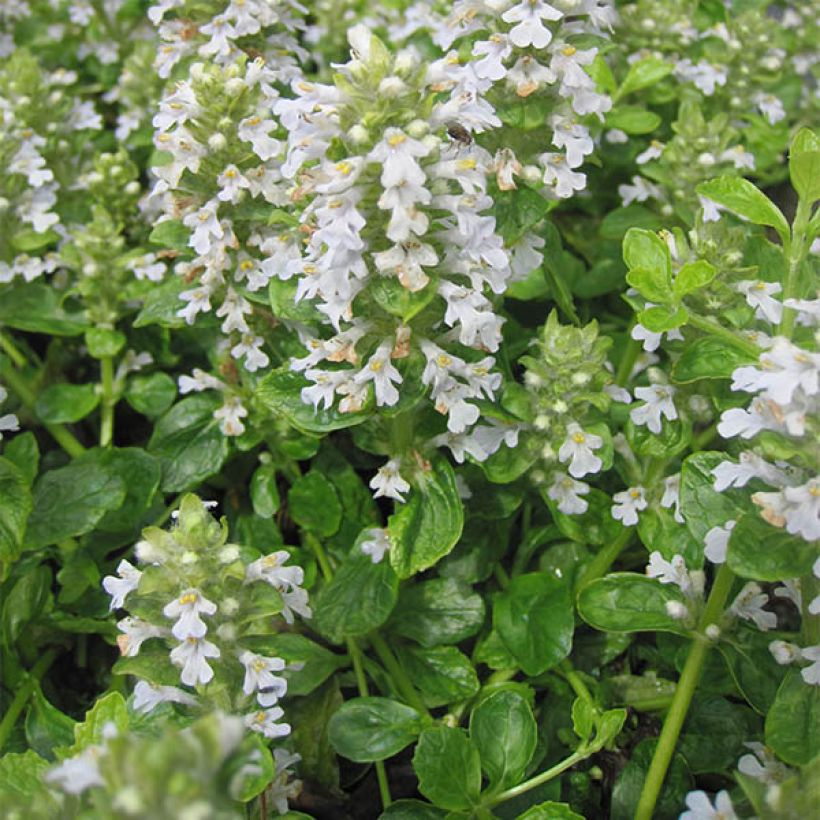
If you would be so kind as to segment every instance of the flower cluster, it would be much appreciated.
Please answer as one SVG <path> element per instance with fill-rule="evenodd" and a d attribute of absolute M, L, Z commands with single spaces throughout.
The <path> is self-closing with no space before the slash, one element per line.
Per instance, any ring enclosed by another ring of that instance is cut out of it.
<path fill-rule="evenodd" d="M 225 524 L 214 521 L 196 495 L 183 497 L 175 525 L 169 533 L 154 527 L 145 530 L 135 550 L 142 570 L 122 559 L 116 576 L 106 576 L 102 584 L 111 598 L 111 609 L 125 609 L 132 614 L 118 621 L 122 671 L 142 677 L 145 673 L 140 665 L 132 672 L 127 659 L 136 658 L 148 640 L 152 657 L 157 659 L 150 679 L 141 679 L 134 689 L 134 708 L 148 712 L 164 701 L 202 709 L 210 705 L 244 714 L 245 726 L 272 739 L 289 734 L 290 725 L 280 722 L 284 712 L 277 704 L 287 691 L 287 680 L 278 674 L 286 668 L 283 659 L 263 654 L 264 636 L 274 634 L 279 626 L 271 616 L 279 612 L 286 623 L 293 623 L 295 615 L 310 618 L 302 568 L 286 565 L 290 553 L 282 551 L 254 558 L 251 550 L 228 543 Z M 258 708 L 248 713 L 244 711 L 255 701 Z M 170 684 L 176 677 L 186 688 Z M 166 657 L 158 642 L 171 650 Z"/>

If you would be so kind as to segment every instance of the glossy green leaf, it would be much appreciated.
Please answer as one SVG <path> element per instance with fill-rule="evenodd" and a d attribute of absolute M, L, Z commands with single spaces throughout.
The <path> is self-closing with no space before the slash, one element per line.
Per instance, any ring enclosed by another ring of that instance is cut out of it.
<path fill-rule="evenodd" d="M 429 648 L 421 648 L 407 645 L 396 648 L 400 662 L 420 693 L 427 708 L 435 708 L 467 699 L 477 694 L 480 684 L 474 668 L 469 659 L 458 648 L 451 646 L 440 646 Z"/>
<path fill-rule="evenodd" d="M 346 701 L 331 719 L 328 727 L 330 741 L 333 747 L 340 755 L 356 762 L 368 762 L 386 759 L 399 752 L 417 738 L 423 725 L 421 715 L 410 707 L 388 698 L 376 697 L 361 697 Z"/>
<path fill-rule="evenodd" d="M 674 309 L 662 306 L 648 308 L 640 311 L 637 315 L 638 321 L 648 330 L 655 333 L 661 333 L 676 329 L 686 324 L 689 318 L 688 312 L 685 308 L 681 307 Z"/>
<path fill-rule="evenodd" d="M 630 135 L 639 135 L 648 134 L 656 130 L 663 122 L 662 118 L 654 112 L 638 106 L 625 106 L 621 105 L 606 114 L 606 128 L 618 129 Z"/>
<path fill-rule="evenodd" d="M 662 304 L 670 300 L 672 296 L 672 288 L 668 277 L 663 269 L 658 267 L 650 268 L 639 267 L 629 270 L 626 276 L 627 283 L 638 290 L 644 298 L 650 301 Z"/>
<path fill-rule="evenodd" d="M 40 419 L 46 423 L 70 423 L 77 422 L 91 413 L 99 403 L 100 397 L 94 384 L 75 385 L 69 384 L 56 384 L 48 387 L 39 394 L 35 406 L 35 411 Z"/>
<path fill-rule="evenodd" d="M 673 381 L 680 383 L 689 383 L 702 379 L 729 379 L 736 368 L 751 363 L 753 359 L 716 337 L 708 336 L 687 342 L 682 352 L 673 364 L 671 373 Z"/>
<path fill-rule="evenodd" d="M 772 526 L 753 512 L 740 517 L 731 532 L 727 556 L 727 561 L 732 570 L 741 577 L 774 582 L 809 574 L 817 557 L 817 545 Z"/>
<path fill-rule="evenodd" d="M 521 814 L 516 817 L 516 820 L 584 820 L 584 816 L 574 812 L 568 804 L 548 801 L 531 807 Z"/>
<path fill-rule="evenodd" d="M 726 208 L 732 212 L 756 224 L 773 227 L 784 240 L 790 233 L 789 225 L 778 207 L 752 183 L 745 179 L 732 176 L 723 176 L 697 186 L 697 193 Z"/>
<path fill-rule="evenodd" d="M 58 749 L 70 745 L 74 737 L 75 721 L 52 704 L 43 694 L 38 686 L 33 693 L 25 719 L 25 729 L 26 739 L 30 747 L 43 757 L 53 760 Z"/>
<path fill-rule="evenodd" d="M 288 493 L 288 509 L 290 517 L 301 527 L 322 537 L 333 535 L 340 527 L 342 516 L 342 508 L 335 487 L 318 471 L 312 470 L 294 482 Z"/>
<path fill-rule="evenodd" d="M 681 298 L 699 290 L 709 284 L 715 277 L 717 272 L 713 265 L 704 260 L 698 260 L 694 262 L 684 264 L 680 269 L 674 279 L 673 289 L 676 297 Z"/>
<path fill-rule="evenodd" d="M 112 328 L 93 327 L 86 330 L 84 334 L 84 340 L 90 354 L 93 358 L 100 359 L 116 356 L 125 346 L 127 342 L 127 337 L 123 332 Z"/>
<path fill-rule="evenodd" d="M 658 57 L 650 56 L 636 61 L 631 64 L 626 76 L 617 91 L 617 97 L 622 97 L 635 91 L 655 85 L 671 73 L 673 68 L 672 64 Z"/>
<path fill-rule="evenodd" d="M 665 281 L 671 286 L 671 255 L 667 244 L 654 232 L 639 228 L 632 228 L 627 231 L 623 241 L 623 257 L 628 269 L 640 268 L 652 271 L 658 271 L 662 274 Z"/>
<path fill-rule="evenodd" d="M 176 314 L 185 307 L 185 303 L 181 300 L 180 295 L 183 291 L 190 289 L 182 277 L 173 276 L 155 285 L 145 294 L 143 306 L 133 323 L 134 329 L 154 325 L 158 325 L 165 328 L 180 328 L 185 326 L 185 320 Z"/>
<path fill-rule="evenodd" d="M 16 580 L 5 594 L 2 604 L 2 642 L 8 648 L 12 648 L 20 637 L 27 625 L 38 618 L 50 606 L 52 578 L 52 571 L 46 565 L 36 565 Z"/>
<path fill-rule="evenodd" d="M 103 743 L 107 729 L 111 724 L 120 735 L 127 731 L 129 723 L 128 710 L 123 696 L 118 692 L 110 692 L 98 698 L 91 709 L 86 713 L 84 721 L 75 725 L 74 730 L 74 744 L 69 753 L 70 757 L 75 755 L 92 745 Z"/>
<path fill-rule="evenodd" d="M 803 679 L 799 670 L 790 669 L 778 690 L 775 700 L 766 717 L 765 726 L 765 742 L 779 758 L 789 765 L 798 766 L 807 764 L 820 753 L 820 687 L 807 684 Z"/>
<path fill-rule="evenodd" d="M 456 811 L 470 808 L 478 802 L 481 789 L 481 764 L 478 750 L 462 729 L 445 726 L 427 728 L 422 732 L 413 757 L 413 766 L 419 781 L 419 791 L 437 806 Z"/>
<path fill-rule="evenodd" d="M 820 139 L 815 132 L 807 128 L 801 128 L 792 141 L 789 154 L 789 168 L 792 185 L 798 193 L 800 197 L 811 204 L 820 197 Z"/>
<path fill-rule="evenodd" d="M 27 520 L 32 508 L 32 499 L 28 481 L 19 467 L 7 458 L 0 457 L 0 582 L 5 578 L 11 565 L 20 556 Z"/>
<path fill-rule="evenodd" d="M 35 281 L 28 283 L 18 283 L 4 289 L 0 301 L 0 325 L 21 330 L 58 336 L 78 336 L 87 328 L 87 321 L 82 313 L 67 313 L 61 305 L 58 290 L 44 283 Z"/>
<path fill-rule="evenodd" d="M 160 416 L 170 408 L 177 394 L 177 387 L 175 382 L 167 373 L 158 372 L 146 376 L 138 375 L 132 376 L 127 384 L 124 396 L 129 405 L 138 412 L 152 419 Z"/>

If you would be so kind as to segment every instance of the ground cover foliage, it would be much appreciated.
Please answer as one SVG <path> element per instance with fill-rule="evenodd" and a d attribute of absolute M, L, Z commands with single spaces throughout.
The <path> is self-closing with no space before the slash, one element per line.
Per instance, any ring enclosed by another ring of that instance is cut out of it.
<path fill-rule="evenodd" d="M 820 462 L 818 245 L 817 2 L 612 0 L 382 0 L 5 0 L 0 6 L 0 798 L 4 818 L 489 818 L 541 820 L 576 818 L 807 818 L 820 799 Z"/>

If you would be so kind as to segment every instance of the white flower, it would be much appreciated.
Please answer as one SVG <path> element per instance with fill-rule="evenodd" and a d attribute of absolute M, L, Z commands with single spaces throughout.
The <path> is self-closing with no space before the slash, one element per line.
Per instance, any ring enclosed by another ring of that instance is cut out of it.
<path fill-rule="evenodd" d="M 285 661 L 277 657 L 265 657 L 246 650 L 238 658 L 245 668 L 245 675 L 243 683 L 243 691 L 247 696 L 258 690 L 258 702 L 265 707 L 273 706 L 287 691 L 287 680 L 272 673 L 285 669 Z"/>
<path fill-rule="evenodd" d="M 682 813 L 679 820 L 738 820 L 728 792 L 720 791 L 716 796 L 714 807 L 705 791 L 692 791 L 686 795 L 686 805 L 689 810 Z"/>
<path fill-rule="evenodd" d="M 118 576 L 106 576 L 102 582 L 103 589 L 113 598 L 110 603 L 109 610 L 122 608 L 127 595 L 138 587 L 142 572 L 123 558 L 118 565 L 117 570 Z"/>
<path fill-rule="evenodd" d="M 650 161 L 658 158 L 662 155 L 665 145 L 657 140 L 652 140 L 648 148 L 636 156 L 636 164 L 643 165 Z"/>
<path fill-rule="evenodd" d="M 284 550 L 280 550 L 263 557 L 252 562 L 246 566 L 245 583 L 250 583 L 261 579 L 279 590 L 298 587 L 304 582 L 304 572 L 300 566 L 285 566 L 285 562 L 290 558 L 290 553 Z"/>
<path fill-rule="evenodd" d="M 390 362 L 390 357 L 393 346 L 393 342 L 389 340 L 382 343 L 373 354 L 364 368 L 357 373 L 353 380 L 358 385 L 364 385 L 371 381 L 373 382 L 377 406 L 392 406 L 398 402 L 400 395 L 393 383 L 401 384 L 403 380 L 401 374 Z"/>
<path fill-rule="evenodd" d="M 508 23 L 518 23 L 509 31 L 509 39 L 516 47 L 523 48 L 531 46 L 537 49 L 544 49 L 552 41 L 552 32 L 542 24 L 542 20 L 556 21 L 562 18 L 563 13 L 542 0 L 522 0 L 518 4 L 507 10 L 501 15 L 503 20 Z"/>
<path fill-rule="evenodd" d="M 210 658 L 219 658 L 222 654 L 216 645 L 204 639 L 189 637 L 173 649 L 170 654 L 170 659 L 172 663 L 182 668 L 181 675 L 181 681 L 188 686 L 195 686 L 199 683 L 206 684 L 213 678 L 213 670 L 206 660 Z"/>
<path fill-rule="evenodd" d="M 680 487 L 681 475 L 678 473 L 667 477 L 663 479 L 664 487 L 664 491 L 660 503 L 662 508 L 674 508 L 673 518 L 678 523 L 685 523 L 685 520 L 680 512 Z"/>
<path fill-rule="evenodd" d="M 590 487 L 586 483 L 577 481 L 562 473 L 557 473 L 547 492 L 548 497 L 557 503 L 558 510 L 565 514 L 582 514 L 588 510 L 588 502 L 580 497 L 589 493 Z"/>
<path fill-rule="evenodd" d="M 724 563 L 726 559 L 728 546 L 732 530 L 736 524 L 736 520 L 729 520 L 722 526 L 716 526 L 711 528 L 705 535 L 704 540 L 705 548 L 704 553 L 706 558 L 713 563 L 718 564 Z"/>
<path fill-rule="evenodd" d="M 781 320 L 783 309 L 783 303 L 773 298 L 772 294 L 781 293 L 782 285 L 776 282 L 769 282 L 758 280 L 743 280 L 736 283 L 735 288 L 743 294 L 749 306 L 755 309 L 755 318 L 767 321 L 773 324 L 778 324 Z"/>
<path fill-rule="evenodd" d="M 760 367 L 744 366 L 734 370 L 731 389 L 757 393 L 762 391 L 764 398 L 769 398 L 780 405 L 787 405 L 793 400 L 796 390 L 801 389 L 808 397 L 817 394 L 820 369 L 820 354 L 810 352 L 799 348 L 783 337 L 776 337 L 771 348 L 761 353 L 759 361 Z"/>
<path fill-rule="evenodd" d="M 808 541 L 813 541 L 820 538 L 820 477 L 815 477 L 802 486 L 784 488 L 778 492 L 757 492 L 752 495 L 752 501 L 761 508 L 763 518 L 775 527 L 784 527 L 790 534 L 798 534 Z"/>
<path fill-rule="evenodd" d="M 136 683 L 134 690 L 133 707 L 135 711 L 146 713 L 152 711 L 159 703 L 168 702 L 194 706 L 197 702 L 196 698 L 178 687 L 159 685 L 140 680 Z"/>
<path fill-rule="evenodd" d="M 686 566 L 685 559 L 680 555 L 674 555 L 670 561 L 665 560 L 659 551 L 653 551 L 650 555 L 648 564 L 646 568 L 646 575 L 651 578 L 656 578 L 661 584 L 676 584 L 685 594 L 693 589 L 693 582 L 690 574 Z"/>
<path fill-rule="evenodd" d="M 249 332 L 250 333 L 243 333 L 241 340 L 238 344 L 231 348 L 231 355 L 238 359 L 244 356 L 245 360 L 244 365 L 246 370 L 253 372 L 261 368 L 267 367 L 270 362 L 269 357 L 261 348 L 264 343 L 264 339 Z"/>
<path fill-rule="evenodd" d="M 761 91 L 755 94 L 753 100 L 761 114 L 763 114 L 771 125 L 773 125 L 785 118 L 786 114 L 783 104 L 779 98 Z"/>
<path fill-rule="evenodd" d="M 567 437 L 558 452 L 558 459 L 562 463 L 569 461 L 568 472 L 574 478 L 580 478 L 590 473 L 597 473 L 601 468 L 603 464 L 602 460 L 593 454 L 593 451 L 603 446 L 603 439 L 599 436 L 593 434 L 585 433 L 577 423 L 573 422 L 567 426 Z"/>
<path fill-rule="evenodd" d="M 770 652 L 775 660 L 779 665 L 789 665 L 795 662 L 801 656 L 801 649 L 797 645 L 781 640 L 775 640 L 770 642 L 768 647 Z"/>
<path fill-rule="evenodd" d="M 377 563 L 381 562 L 386 552 L 390 551 L 391 543 L 387 530 L 382 528 L 372 528 L 365 531 L 366 539 L 361 542 L 361 551 L 365 554 L 370 556 L 373 563 Z"/>
<path fill-rule="evenodd" d="M 177 311 L 176 315 L 186 321 L 189 325 L 194 323 L 196 315 L 200 312 L 208 312 L 211 310 L 210 297 L 210 293 L 208 289 L 204 287 L 197 287 L 196 289 L 180 292 L 180 299 L 189 303 L 185 307 Z"/>
<path fill-rule="evenodd" d="M 214 417 L 220 421 L 220 429 L 223 434 L 227 436 L 240 436 L 245 431 L 245 427 L 241 419 L 248 416 L 248 411 L 242 404 L 239 396 L 226 396 L 223 405 L 214 412 Z"/>
<path fill-rule="evenodd" d="M 269 136 L 270 131 L 275 130 L 276 124 L 272 119 L 264 119 L 259 116 L 253 116 L 240 121 L 237 131 L 239 138 L 251 143 L 255 154 L 263 161 L 269 160 L 281 152 L 282 146 L 281 142 Z"/>
<path fill-rule="evenodd" d="M 217 178 L 217 184 L 221 187 L 217 197 L 220 201 L 235 203 L 239 201 L 241 194 L 241 190 L 250 188 L 250 183 L 248 179 L 244 177 L 234 165 L 229 165 L 225 169 Z"/>
<path fill-rule="evenodd" d="M 307 591 L 300 587 L 295 587 L 290 590 L 278 589 L 283 603 L 282 616 L 288 624 L 293 624 L 295 619 L 293 613 L 298 614 L 304 618 L 312 618 L 312 611 L 308 604 L 308 595 Z"/>
<path fill-rule="evenodd" d="M 723 151 L 720 156 L 721 161 L 727 162 L 732 162 L 736 169 L 744 169 L 755 170 L 755 158 L 753 154 L 745 149 L 743 145 L 738 144 Z"/>
<path fill-rule="evenodd" d="M 200 255 L 206 254 L 211 248 L 212 239 L 221 239 L 225 236 L 223 227 L 219 220 L 217 213 L 218 203 L 212 200 L 204 205 L 198 210 L 184 217 L 183 224 L 192 229 L 192 234 L 189 240 L 189 245 Z"/>
<path fill-rule="evenodd" d="M 628 206 L 633 202 L 644 202 L 650 198 L 663 202 L 664 195 L 663 190 L 659 185 L 650 182 L 643 177 L 634 175 L 631 184 L 623 184 L 619 185 L 617 190 L 624 206 Z"/>
<path fill-rule="evenodd" d="M 719 492 L 732 487 L 744 487 L 750 480 L 757 478 L 776 486 L 783 486 L 789 482 L 789 477 L 786 472 L 769 463 L 752 451 L 745 451 L 740 454 L 739 462 L 725 461 L 713 469 L 712 473 L 715 477 L 714 489 Z"/>
<path fill-rule="evenodd" d="M 472 66 L 477 76 L 482 79 L 496 81 L 502 79 L 506 74 L 506 69 L 503 61 L 510 55 L 512 48 L 506 36 L 502 34 L 493 34 L 488 40 L 475 42 L 471 54 L 482 59 L 473 62 Z"/>
<path fill-rule="evenodd" d="M 217 605 L 205 598 L 197 589 L 189 589 L 169 603 L 163 609 L 163 614 L 170 619 L 174 618 L 178 619 L 172 628 L 172 633 L 177 640 L 183 641 L 188 638 L 202 638 L 207 632 L 207 626 L 201 618 L 200 613 L 210 616 L 216 613 Z"/>
<path fill-rule="evenodd" d="M 637 387 L 634 392 L 636 399 L 644 401 L 644 404 L 630 410 L 630 418 L 636 426 L 646 426 L 653 434 L 659 434 L 662 429 L 661 417 L 665 417 L 670 421 L 674 421 L 679 417 L 673 401 L 673 397 L 675 393 L 675 388 L 669 385 L 654 384 L 649 387 Z"/>
<path fill-rule="evenodd" d="M 616 520 L 620 520 L 624 526 L 631 526 L 638 523 L 638 512 L 647 508 L 648 503 L 645 497 L 645 489 L 639 486 L 630 488 L 624 491 L 615 494 L 613 497 L 614 504 L 611 510 L 611 514 Z"/>
<path fill-rule="evenodd" d="M 758 780 L 765 784 L 770 785 L 782 782 L 792 774 L 791 770 L 776 758 L 769 748 L 758 742 L 745 742 L 744 746 L 751 750 L 752 754 L 743 755 L 738 762 L 738 770 L 743 774 Z"/>
<path fill-rule="evenodd" d="M 717 85 L 724 86 L 728 78 L 728 70 L 724 67 L 711 64 L 702 59 L 695 65 L 688 58 L 678 62 L 674 70 L 675 75 L 682 81 L 690 81 L 707 96 L 713 95 Z"/>
<path fill-rule="evenodd" d="M 168 630 L 153 625 L 137 617 L 129 616 L 119 621 L 116 626 L 123 634 L 117 637 L 117 643 L 122 655 L 128 657 L 135 657 L 144 641 L 156 637 L 165 637 L 170 634 Z"/>
<path fill-rule="evenodd" d="M 539 156 L 544 169 L 544 183 L 551 187 L 557 197 L 562 198 L 571 197 L 575 191 L 583 190 L 586 185 L 586 175 L 572 170 L 564 154 L 546 153 Z"/>
<path fill-rule="evenodd" d="M 748 582 L 744 586 L 731 605 L 728 611 L 741 618 L 753 621 L 761 631 L 766 631 L 777 627 L 777 618 L 775 614 L 764 610 L 763 606 L 768 603 L 768 595 L 762 592 L 761 586 L 754 582 Z"/>
<path fill-rule="evenodd" d="M 286 736 L 290 734 L 291 728 L 289 724 L 276 722 L 284 715 L 284 711 L 279 707 L 275 707 L 268 709 L 260 710 L 245 716 L 244 720 L 245 726 L 253 731 L 261 733 L 266 737 L 272 739 Z"/>
<path fill-rule="evenodd" d="M 405 499 L 402 494 L 410 491 L 410 484 L 400 476 L 400 462 L 396 459 L 390 459 L 386 464 L 382 466 L 371 480 L 369 485 L 371 489 L 375 490 L 374 499 L 383 496 L 395 499 L 403 503 Z"/>
<path fill-rule="evenodd" d="M 816 686 L 820 685 L 820 645 L 803 648 L 801 654 L 802 659 L 812 662 L 810 666 L 804 667 L 801 671 L 801 675 L 805 683 Z"/>
<path fill-rule="evenodd" d="M 79 795 L 90 787 L 105 785 L 99 769 L 98 761 L 104 749 L 96 744 L 88 747 L 74 757 L 66 759 L 58 766 L 48 771 L 45 776 L 47 782 L 56 784 L 61 789 L 69 794 Z"/>

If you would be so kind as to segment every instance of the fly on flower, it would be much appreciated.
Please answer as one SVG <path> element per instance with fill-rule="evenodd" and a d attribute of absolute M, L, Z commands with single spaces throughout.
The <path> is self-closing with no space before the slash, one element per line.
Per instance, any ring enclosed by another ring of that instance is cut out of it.
<path fill-rule="evenodd" d="M 464 126 L 457 122 L 450 122 L 447 126 L 447 133 L 450 138 L 461 147 L 469 147 L 473 142 L 473 138 L 471 134 Z"/>

